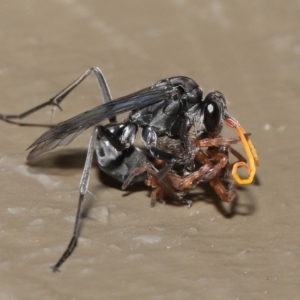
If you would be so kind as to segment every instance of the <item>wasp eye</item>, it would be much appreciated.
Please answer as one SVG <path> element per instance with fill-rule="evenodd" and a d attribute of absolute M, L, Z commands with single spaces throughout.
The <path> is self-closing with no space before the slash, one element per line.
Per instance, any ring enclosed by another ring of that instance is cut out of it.
<path fill-rule="evenodd" d="M 207 133 L 212 133 L 216 130 L 219 125 L 221 121 L 221 112 L 219 107 L 216 102 L 212 101 L 208 101 L 208 102 L 204 109 L 204 123 Z"/>

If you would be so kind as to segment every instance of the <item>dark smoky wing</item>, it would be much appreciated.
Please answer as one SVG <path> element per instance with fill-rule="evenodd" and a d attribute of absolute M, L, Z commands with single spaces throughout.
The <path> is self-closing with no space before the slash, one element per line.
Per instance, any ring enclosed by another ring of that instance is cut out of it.
<path fill-rule="evenodd" d="M 122 113 L 142 108 L 161 101 L 171 99 L 174 93 L 174 89 L 172 85 L 163 85 L 156 85 L 117 99 L 111 102 L 101 105 L 58 124 L 54 127 L 43 134 L 32 144 L 27 149 L 33 148 L 26 159 L 30 160 L 45 152 L 55 149 L 56 147 L 68 145 L 72 141 L 85 130 L 94 125 L 104 120 Z"/>

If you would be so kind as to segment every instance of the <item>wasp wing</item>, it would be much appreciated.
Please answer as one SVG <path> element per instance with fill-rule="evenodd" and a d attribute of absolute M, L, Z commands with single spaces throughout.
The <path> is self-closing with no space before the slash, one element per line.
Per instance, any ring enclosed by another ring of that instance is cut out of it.
<path fill-rule="evenodd" d="M 142 108 L 158 102 L 171 99 L 175 90 L 173 86 L 169 84 L 157 84 L 150 87 L 146 88 L 132 94 L 117 99 L 113 101 L 96 107 L 58 124 L 54 127 L 43 134 L 32 144 L 27 149 L 33 148 L 26 159 L 31 160 L 45 152 L 55 149 L 56 147 L 68 145 L 72 141 L 84 131 L 90 127 L 104 120 L 122 113 L 133 110 Z"/>

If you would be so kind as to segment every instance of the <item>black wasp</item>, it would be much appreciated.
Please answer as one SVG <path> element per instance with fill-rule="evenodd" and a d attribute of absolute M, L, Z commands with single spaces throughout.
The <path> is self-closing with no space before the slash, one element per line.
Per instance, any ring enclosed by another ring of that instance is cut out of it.
<path fill-rule="evenodd" d="M 66 251 L 58 262 L 53 268 L 55 272 L 73 251 L 77 244 L 82 202 L 87 191 L 93 154 L 95 150 L 100 168 L 121 182 L 125 182 L 132 170 L 141 168 L 143 165 L 150 164 L 153 159 L 160 159 L 166 162 L 167 166 L 160 171 L 158 177 L 163 183 L 164 177 L 172 168 L 175 163 L 180 163 L 183 173 L 187 174 L 195 170 L 193 165 L 194 157 L 190 144 L 189 131 L 193 125 L 197 138 L 208 138 L 216 136 L 221 131 L 224 120 L 229 119 L 225 99 L 221 93 L 216 91 L 209 93 L 204 99 L 202 90 L 195 81 L 188 77 L 178 76 L 161 80 L 151 86 L 113 101 L 104 76 L 99 68 L 95 67 L 88 70 L 59 93 L 48 101 L 29 110 L 19 115 L 6 115 L 0 114 L 0 118 L 7 122 L 22 125 L 27 124 L 13 120 L 23 118 L 49 105 L 60 108 L 60 104 L 68 94 L 92 73 L 96 76 L 103 98 L 103 104 L 58 124 L 39 137 L 28 149 L 33 148 L 26 159 L 31 160 L 44 153 L 57 147 L 67 145 L 89 127 L 96 125 L 89 144 L 87 156 L 79 188 L 80 195 L 73 236 Z M 158 141 L 165 137 L 180 141 L 186 152 L 185 162 L 180 161 L 172 154 L 160 149 Z M 148 155 L 133 145 L 139 126 L 141 130 L 141 138 L 145 146 L 149 151 Z M 123 123 L 115 124 L 117 115 L 131 110 L 128 117 Z M 142 174 L 133 181 L 143 181 L 146 175 Z M 97 124 L 106 119 L 111 123 L 103 126 Z M 178 198 L 178 201 L 191 205 L 190 201 Z"/>

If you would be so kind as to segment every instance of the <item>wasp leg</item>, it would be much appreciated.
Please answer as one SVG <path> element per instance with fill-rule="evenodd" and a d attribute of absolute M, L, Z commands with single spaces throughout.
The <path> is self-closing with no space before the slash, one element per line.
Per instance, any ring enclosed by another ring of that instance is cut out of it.
<path fill-rule="evenodd" d="M 18 121 L 14 121 L 14 119 L 22 119 L 43 108 L 47 106 L 52 106 L 53 108 L 57 107 L 61 110 L 60 104 L 69 93 L 74 89 L 92 73 L 96 76 L 97 81 L 101 91 L 104 103 L 110 102 L 112 99 L 110 91 L 108 85 L 102 72 L 98 67 L 94 67 L 89 69 L 85 72 L 79 77 L 60 92 L 49 100 L 26 111 L 20 114 L 16 115 L 8 115 L 0 114 L 0 119 L 6 122 L 22 126 L 35 126 L 50 127 L 54 127 L 54 125 L 42 124 L 36 124 L 26 123 Z M 111 117 L 109 122 L 116 122 L 116 117 Z"/>
<path fill-rule="evenodd" d="M 173 155 L 165 151 L 161 150 L 157 148 L 157 141 L 158 139 L 156 131 L 150 126 L 145 126 L 142 130 L 141 135 L 141 139 L 145 146 L 150 152 L 153 157 L 160 160 L 163 160 L 169 163 L 173 163 L 174 157 Z"/>
<path fill-rule="evenodd" d="M 52 268 L 54 272 L 58 271 L 60 267 L 73 252 L 77 245 L 79 232 L 82 204 L 85 195 L 88 189 L 88 185 L 90 176 L 90 172 L 93 158 L 93 154 L 95 149 L 95 145 L 97 138 L 98 133 L 98 129 L 96 126 L 90 140 L 88 148 L 87 155 L 83 171 L 79 186 L 79 198 L 75 224 L 74 226 L 73 235 L 69 244 L 67 248 L 61 257 L 58 261 Z"/>
<path fill-rule="evenodd" d="M 111 131 L 108 127 L 99 125 L 98 128 L 101 135 L 106 138 L 109 143 L 118 151 L 122 151 L 129 148 L 134 142 L 138 129 L 137 125 L 132 123 L 129 123 L 125 125 L 120 124 L 120 126 L 118 126 L 118 130 L 114 131 Z"/>
<path fill-rule="evenodd" d="M 158 138 L 156 133 L 154 129 L 149 126 L 147 126 L 142 129 L 141 137 L 142 141 L 147 148 L 150 152 L 153 157 L 159 160 L 163 160 L 166 162 L 166 166 L 161 170 L 159 171 L 158 176 L 159 180 L 162 180 L 170 171 L 173 167 L 175 163 L 175 159 L 174 155 L 164 151 L 157 148 L 157 142 Z"/>

